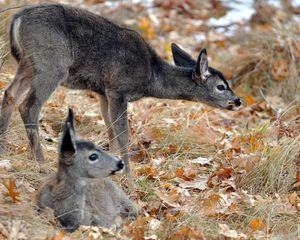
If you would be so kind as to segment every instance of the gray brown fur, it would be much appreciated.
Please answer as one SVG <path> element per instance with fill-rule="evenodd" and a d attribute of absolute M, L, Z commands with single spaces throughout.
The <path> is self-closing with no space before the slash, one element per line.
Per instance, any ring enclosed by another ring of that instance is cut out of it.
<path fill-rule="evenodd" d="M 100 225 L 104 227 L 110 227 L 119 218 L 135 218 L 137 215 L 137 211 L 134 205 L 125 194 L 109 177 L 124 168 L 124 162 L 109 155 L 93 144 L 92 142 L 76 140 L 73 122 L 73 114 L 70 110 L 66 124 L 59 152 L 59 166 L 57 174 L 52 176 L 41 186 L 36 195 L 37 205 L 41 208 L 49 207 L 54 210 L 54 214 L 64 228 L 70 231 L 77 229 L 81 225 Z"/>
<path fill-rule="evenodd" d="M 171 65 L 158 56 L 137 32 L 117 25 L 100 16 L 91 13 L 87 11 L 58 4 L 44 4 L 26 8 L 13 16 L 10 29 L 10 41 L 12 54 L 19 63 L 18 71 L 12 83 L 6 90 L 2 105 L 2 111 L 0 121 L 0 134 L 6 130 L 14 105 L 21 94 L 27 92 L 26 99 L 20 104 L 20 112 L 25 125 L 35 158 L 39 161 L 43 160 L 38 131 L 38 117 L 42 106 L 59 84 L 74 89 L 86 89 L 99 93 L 101 102 L 101 111 L 108 129 L 111 149 L 120 149 L 121 156 L 126 165 L 126 172 L 130 173 L 128 158 L 128 144 L 127 103 L 145 97 L 151 97 L 171 99 L 181 99 L 202 102 L 212 106 L 231 110 L 235 105 L 240 106 L 240 101 L 232 91 L 221 73 L 213 68 L 208 68 L 207 54 L 204 48 L 195 62 L 190 56 L 177 46 L 173 44 L 173 53 L 176 64 L 181 66 Z M 226 88 L 221 91 L 217 90 L 217 85 L 222 85 Z"/>

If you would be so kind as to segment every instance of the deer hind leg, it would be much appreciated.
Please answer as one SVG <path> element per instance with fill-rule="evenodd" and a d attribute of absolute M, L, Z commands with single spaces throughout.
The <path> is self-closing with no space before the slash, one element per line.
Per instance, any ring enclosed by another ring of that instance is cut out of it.
<path fill-rule="evenodd" d="M 32 69 L 31 62 L 28 60 L 21 59 L 19 65 L 18 69 L 13 81 L 12 82 L 9 87 L 5 90 L 4 95 L 4 97 L 2 103 L 0 121 L 0 135 L 1 135 L 6 132 L 9 122 L 11 116 L 15 105 L 22 94 L 29 88 L 31 81 L 32 73 Z"/>
<path fill-rule="evenodd" d="M 110 119 L 108 108 L 108 101 L 106 97 L 102 95 L 100 95 L 100 101 L 101 113 L 105 123 L 107 130 L 109 138 L 109 150 L 114 153 L 118 153 L 117 152 L 118 149 L 117 142 L 114 136 L 112 123 Z"/>
<path fill-rule="evenodd" d="M 19 109 L 21 114 L 22 119 L 24 123 L 27 134 L 34 157 L 38 162 L 44 161 L 44 159 L 41 148 L 39 135 L 38 124 L 38 120 L 41 109 L 44 103 L 46 102 L 58 85 L 59 82 L 63 80 L 67 77 L 67 70 L 57 67 L 51 66 L 52 71 L 36 71 L 37 73 L 34 77 L 33 75 L 32 83 L 29 91 L 25 99 L 21 104 Z M 44 65 L 44 69 L 48 69 Z"/>

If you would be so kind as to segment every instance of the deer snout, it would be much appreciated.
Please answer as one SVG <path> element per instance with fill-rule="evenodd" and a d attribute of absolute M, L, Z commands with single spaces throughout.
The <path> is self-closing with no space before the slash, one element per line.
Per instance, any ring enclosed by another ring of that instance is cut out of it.
<path fill-rule="evenodd" d="M 111 172 L 112 176 L 113 175 L 121 173 L 125 166 L 125 165 L 124 161 L 120 160 L 116 163 L 116 169 Z"/>
<path fill-rule="evenodd" d="M 120 160 L 117 164 L 117 166 L 121 171 L 123 169 L 125 165 L 124 161 Z"/>
<path fill-rule="evenodd" d="M 241 106 L 242 103 L 241 102 L 240 98 L 236 98 L 234 101 L 234 102 L 237 107 Z"/>
<path fill-rule="evenodd" d="M 238 98 L 236 98 L 233 100 L 229 102 L 228 103 L 227 110 L 232 110 L 230 111 L 234 110 L 238 110 L 239 108 L 242 104 L 242 103 L 240 99 L 241 98 L 236 97 Z"/>

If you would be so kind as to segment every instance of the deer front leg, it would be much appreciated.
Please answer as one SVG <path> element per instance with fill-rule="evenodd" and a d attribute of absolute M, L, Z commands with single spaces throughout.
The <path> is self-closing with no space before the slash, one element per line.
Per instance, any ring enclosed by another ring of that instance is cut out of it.
<path fill-rule="evenodd" d="M 131 175 L 128 156 L 128 130 L 127 109 L 127 101 L 125 101 L 123 97 L 112 97 L 108 95 L 109 116 L 110 116 L 111 121 L 114 134 L 114 136 L 116 139 L 118 144 L 118 148 L 121 155 L 122 160 L 125 162 L 125 173 L 127 176 L 129 181 L 131 181 Z"/>
<path fill-rule="evenodd" d="M 116 139 L 115 139 L 113 131 L 112 123 L 110 119 L 108 108 L 108 101 L 106 97 L 107 96 L 100 95 L 100 103 L 101 113 L 105 123 L 107 130 L 109 138 L 109 150 L 113 153 L 117 153 L 118 148 Z"/>

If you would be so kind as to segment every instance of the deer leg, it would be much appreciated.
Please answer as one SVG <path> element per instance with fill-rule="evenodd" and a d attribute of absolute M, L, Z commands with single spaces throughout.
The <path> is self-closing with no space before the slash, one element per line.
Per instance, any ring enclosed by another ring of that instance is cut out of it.
<path fill-rule="evenodd" d="M 21 60 L 16 74 L 14 79 L 8 88 L 5 90 L 1 108 L 0 127 L 0 135 L 7 131 L 7 127 L 8 129 L 9 120 L 12 114 L 15 105 L 17 101 L 24 92 L 29 88 L 30 82 L 32 75 L 31 65 L 29 61 L 23 60 Z"/>
<path fill-rule="evenodd" d="M 39 162 L 44 161 L 40 143 L 38 127 L 38 120 L 41 109 L 44 103 L 45 103 L 56 88 L 60 80 L 64 80 L 67 74 L 63 71 L 59 69 L 55 69 L 55 71 L 49 72 L 41 72 L 33 78 L 31 87 L 25 99 L 21 104 L 19 109 L 21 114 L 22 119 L 24 123 L 29 141 L 35 158 Z"/>
<path fill-rule="evenodd" d="M 117 142 L 114 136 L 112 123 L 109 116 L 108 107 L 108 101 L 106 97 L 102 95 L 100 95 L 100 104 L 102 116 L 106 125 L 109 138 L 109 150 L 114 153 L 117 153 L 118 148 L 117 143 Z"/>
<path fill-rule="evenodd" d="M 109 115 L 111 120 L 113 129 L 114 135 L 117 141 L 122 160 L 125 162 L 125 172 L 127 176 L 130 183 L 131 184 L 132 182 L 130 169 L 128 155 L 128 130 L 127 109 L 127 102 L 122 98 L 118 98 L 108 97 Z"/>

